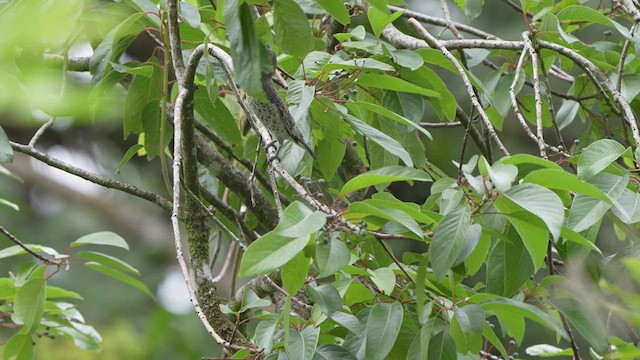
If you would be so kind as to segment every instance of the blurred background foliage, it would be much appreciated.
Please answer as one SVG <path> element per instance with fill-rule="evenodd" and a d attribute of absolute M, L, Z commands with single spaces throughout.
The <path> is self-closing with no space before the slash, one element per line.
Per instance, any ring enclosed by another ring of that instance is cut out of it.
<path fill-rule="evenodd" d="M 110 229 L 128 240 L 131 250 L 116 255 L 140 270 L 144 282 L 160 299 L 156 302 L 141 292 L 99 274 L 75 268 L 57 274 L 49 283 L 80 293 L 84 300 L 76 304 L 89 323 L 95 326 L 103 338 L 103 351 L 98 353 L 79 349 L 69 340 L 42 338 L 37 345 L 37 359 L 193 359 L 205 354 L 215 354 L 218 350 L 193 313 L 177 270 L 168 214 L 145 202 L 92 184 L 37 163 L 23 155 L 17 153 L 15 161 L 7 167 L 23 180 L 0 176 L 0 197 L 18 205 L 20 211 L 0 205 L 0 224 L 5 224 L 19 238 L 28 243 L 40 243 L 62 251 L 67 244 L 85 234 Z M 50 49 L 68 48 L 69 56 L 90 56 L 91 52 L 110 30 L 131 14 L 116 2 L 81 0 L 49 1 L 6 1 L 0 1 L 0 9 L 13 7 L 11 17 L 0 11 L 0 125 L 13 141 L 26 143 L 37 129 L 53 115 L 57 118 L 53 126 L 39 142 L 41 150 L 68 162 L 167 196 L 158 162 L 135 157 L 116 175 L 116 170 L 126 150 L 137 142 L 136 137 L 122 138 L 123 89 L 97 90 L 89 86 L 96 80 L 83 73 L 69 73 L 64 79 L 58 66 L 40 56 Z M 505 39 L 518 39 L 525 28 L 522 20 L 502 1 L 487 1 L 481 15 L 472 24 Z M 450 160 L 458 157 L 464 128 L 430 129 L 434 140 L 424 143 L 429 161 L 455 178 L 457 170 Z M 513 153 L 536 153 L 535 144 L 526 140 L 514 121 L 506 124 L 501 138 Z M 420 203 L 429 195 L 429 185 L 417 184 L 413 187 L 404 185 L 391 188 L 399 198 Z M 139 60 L 148 59 L 154 46 L 148 37 L 139 37 L 123 56 Z M 407 1 L 408 8 L 436 16 L 442 13 L 439 1 Z M 599 247 L 614 249 L 620 246 L 609 223 L 601 233 Z M 0 260 L 0 273 L 4 276 L 26 260 L 26 256 Z M 565 131 L 567 139 L 585 132 L 585 125 L 577 121 Z M 10 330 L 0 327 L 0 343 L 9 336 Z M 453 19 L 464 21 L 464 16 L 451 6 Z M 602 31 L 591 29 L 594 41 L 603 36 Z M 441 72 L 444 81 L 457 78 L 452 74 Z M 457 99 L 467 99 L 463 89 L 458 88 Z M 396 247 L 409 249 L 410 243 L 398 241 Z M 532 339 L 530 343 L 553 342 L 553 339 Z M 485 75 L 480 68 L 476 76 L 482 79 Z M 427 108 L 426 121 L 434 114 Z M 4 247 L 10 244 L 3 238 L 0 243 Z M 468 153 L 477 152 L 470 143 Z M 528 334 L 536 334 L 534 326 Z M 221 285 L 224 292 L 229 286 Z"/>

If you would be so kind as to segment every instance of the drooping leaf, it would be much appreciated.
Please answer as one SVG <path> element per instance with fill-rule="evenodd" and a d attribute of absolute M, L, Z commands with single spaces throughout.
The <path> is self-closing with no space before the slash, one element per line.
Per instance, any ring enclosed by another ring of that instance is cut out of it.
<path fill-rule="evenodd" d="M 439 93 L 433 90 L 424 88 L 399 78 L 387 75 L 371 74 L 362 74 L 357 79 L 357 85 L 363 86 L 404 92 L 420 94 L 427 97 L 438 98 L 440 97 Z"/>
<path fill-rule="evenodd" d="M 541 219 L 546 225 L 556 241 L 560 235 L 561 229 L 564 222 L 564 207 L 559 197 L 550 190 L 534 184 L 524 183 L 513 187 L 503 194 L 504 196 L 518 205 Z"/>
<path fill-rule="evenodd" d="M 104 245 L 118 247 L 128 250 L 130 249 L 126 241 L 120 236 L 112 232 L 106 231 L 102 232 L 98 232 L 90 234 L 83 236 L 70 244 L 72 248 L 85 245 Z"/>
<path fill-rule="evenodd" d="M 343 25 L 348 25 L 350 22 L 350 17 L 349 13 L 344 4 L 342 0 L 317 0 L 318 4 L 328 12 L 332 16 Z"/>
<path fill-rule="evenodd" d="M 102 273 L 119 281 L 132 286 L 145 293 L 154 299 L 154 296 L 145 284 L 138 280 L 130 276 L 119 271 L 99 263 L 95 262 L 89 262 L 84 265 L 94 270 Z"/>
<path fill-rule="evenodd" d="M 3 349 L 3 360 L 7 360 L 11 359 L 16 360 L 34 360 L 34 349 L 35 345 L 31 335 L 27 334 L 17 333 L 8 339 Z"/>
<path fill-rule="evenodd" d="M 282 315 L 277 313 L 275 314 L 271 314 L 267 319 L 260 321 L 256 327 L 254 334 L 254 341 L 256 345 L 264 349 L 265 353 L 270 353 L 273 345 L 274 338 L 277 328 L 279 322 Z"/>
<path fill-rule="evenodd" d="M 294 0 L 275 0 L 273 9 L 274 23 L 275 41 L 282 52 L 301 58 L 304 58 L 306 54 L 312 50 L 314 39 L 306 16 L 302 10 Z"/>
<path fill-rule="evenodd" d="M 278 225 L 275 229 L 259 238 L 248 246 L 241 260 L 239 276 L 248 276 L 265 274 L 285 264 L 298 254 L 308 243 L 311 235 L 323 227 L 326 221 L 326 214 L 312 211 L 301 203 L 296 201 L 286 208 Z"/>
<path fill-rule="evenodd" d="M 567 340 L 568 336 L 562 325 L 542 310 L 532 305 L 520 302 L 512 299 L 504 298 L 495 298 L 484 301 L 478 305 L 482 306 L 486 310 L 491 311 L 501 318 L 510 316 L 527 318 L 555 331 L 555 332 Z"/>
<path fill-rule="evenodd" d="M 135 268 L 123 261 L 114 257 L 104 254 L 96 252 L 88 251 L 90 252 L 79 252 L 74 256 L 78 258 L 90 260 L 116 269 L 135 274 L 135 275 L 140 276 L 139 271 Z"/>
<path fill-rule="evenodd" d="M 360 120 L 350 115 L 345 115 L 350 124 L 360 133 L 384 149 L 385 151 L 398 157 L 409 167 L 413 167 L 413 162 L 409 153 L 395 140 L 383 132 Z"/>
<path fill-rule="evenodd" d="M 565 171 L 554 169 L 543 169 L 539 170 L 533 171 L 522 180 L 525 182 L 537 184 L 550 189 L 555 189 L 575 192 L 590 196 L 597 199 L 610 203 L 612 202 L 604 193 L 604 192 L 593 185 L 587 182 L 581 180 L 571 173 Z"/>
<path fill-rule="evenodd" d="M 316 350 L 317 345 L 320 332 L 320 329 L 309 326 L 299 332 L 295 330 L 290 330 L 289 337 L 287 344 L 287 353 L 290 359 L 311 360 Z"/>
<path fill-rule="evenodd" d="M 432 181 L 431 177 L 423 171 L 399 166 L 391 166 L 389 167 L 376 169 L 357 176 L 346 183 L 341 190 L 341 195 L 367 187 L 396 181 Z"/>
<path fill-rule="evenodd" d="M 22 325 L 18 334 L 29 335 L 34 333 L 40 324 L 41 319 L 44 311 L 44 307 L 46 296 L 46 292 L 45 267 L 41 266 L 34 270 L 27 281 L 17 290 L 13 304 L 13 314 L 12 318 L 15 323 Z"/>
<path fill-rule="evenodd" d="M 458 257 L 463 247 L 470 225 L 471 214 L 466 206 L 446 214 L 439 224 L 434 233 L 430 251 L 431 265 L 435 276 L 439 279 L 443 277 L 447 273 Z"/>
<path fill-rule="evenodd" d="M 336 311 L 342 309 L 342 300 L 336 288 L 330 285 L 324 284 L 315 287 L 313 286 L 307 286 L 306 291 L 309 297 L 314 303 L 319 305 L 325 315 L 330 316 Z"/>
<path fill-rule="evenodd" d="M 622 155 L 626 150 L 621 144 L 614 140 L 608 139 L 601 139 L 586 147 L 582 153 L 578 162 L 578 176 L 580 179 L 587 180 L 603 170 Z"/>
<path fill-rule="evenodd" d="M 7 136 L 1 126 L 0 129 L 0 162 L 4 162 L 9 163 L 13 161 L 13 149 L 12 149 Z"/>
<path fill-rule="evenodd" d="M 385 359 L 391 350 L 395 342 L 401 327 L 403 316 L 403 307 L 397 302 L 391 303 L 377 303 L 371 309 L 367 320 L 366 337 L 366 359 L 380 360 Z"/>
<path fill-rule="evenodd" d="M 349 250 L 343 241 L 338 238 L 331 238 L 326 244 L 322 242 L 316 245 L 315 262 L 319 271 L 318 278 L 322 278 L 333 274 L 349 264 L 350 256 Z"/>

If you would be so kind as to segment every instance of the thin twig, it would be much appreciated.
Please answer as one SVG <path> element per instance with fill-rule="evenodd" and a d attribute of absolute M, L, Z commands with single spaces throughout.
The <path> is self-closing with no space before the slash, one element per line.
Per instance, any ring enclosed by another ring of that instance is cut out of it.
<path fill-rule="evenodd" d="M 531 58 L 533 83 L 534 85 L 534 93 L 536 117 L 537 143 L 540 152 L 540 156 L 544 159 L 548 158 L 546 153 L 542 120 L 542 102 L 541 95 L 537 54 L 530 39 L 530 32 L 523 32 L 522 37 L 528 52 Z"/>
<path fill-rule="evenodd" d="M 425 41 L 441 51 L 452 63 L 458 71 L 464 83 L 472 103 L 480 115 L 490 136 L 505 156 L 509 156 L 510 154 L 498 136 L 481 104 L 478 100 L 473 87 L 467 75 L 465 70 L 459 62 L 446 47 L 441 44 L 439 40 L 434 37 L 416 20 L 412 18 L 413 19 L 409 19 L 409 24 L 422 36 Z"/>
<path fill-rule="evenodd" d="M 60 265 L 63 263 L 64 259 L 51 259 L 43 256 L 32 250 L 26 245 L 21 241 L 2 226 L 0 226 L 0 232 L 4 235 L 11 241 L 17 245 L 36 258 L 47 264 Z"/>
<path fill-rule="evenodd" d="M 457 122 L 443 123 L 442 123 L 420 122 L 419 125 L 425 128 L 441 128 L 460 127 L 464 125 L 459 121 L 455 121 Z"/>
<path fill-rule="evenodd" d="M 223 278 L 227 271 L 230 265 L 237 254 L 239 247 L 237 247 L 235 242 L 231 242 L 227 251 L 227 256 L 225 257 L 225 261 L 218 275 L 211 280 L 214 284 L 219 282 Z"/>
<path fill-rule="evenodd" d="M 170 211 L 172 204 L 169 200 L 163 198 L 156 194 L 139 188 L 133 185 L 108 178 L 98 174 L 71 165 L 43 153 L 31 147 L 13 142 L 10 142 L 12 149 L 18 152 L 22 153 L 40 161 L 50 166 L 61 170 L 65 172 L 79 177 L 88 181 L 107 188 L 121 191 L 133 196 L 146 200 L 155 204 L 166 211 Z"/>

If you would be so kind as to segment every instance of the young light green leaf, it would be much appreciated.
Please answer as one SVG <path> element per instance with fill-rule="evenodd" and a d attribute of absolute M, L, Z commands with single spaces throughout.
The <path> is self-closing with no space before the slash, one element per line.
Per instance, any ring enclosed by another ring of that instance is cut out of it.
<path fill-rule="evenodd" d="M 22 325 L 18 334 L 29 335 L 34 333 L 40 324 L 41 319 L 43 314 L 46 295 L 45 266 L 40 266 L 34 270 L 27 281 L 18 289 L 14 299 L 13 308 L 13 314 L 12 319 L 17 324 Z"/>
<path fill-rule="evenodd" d="M 350 15 L 344 4 L 342 0 L 317 0 L 318 4 L 328 12 L 332 16 L 339 22 L 344 25 L 348 25 L 350 22 Z"/>
<path fill-rule="evenodd" d="M 490 166 L 487 162 L 483 156 L 482 160 L 485 164 L 488 174 L 497 190 L 501 192 L 504 192 L 510 189 L 513 181 L 514 181 L 518 173 L 518 168 L 513 165 L 497 163 Z"/>
<path fill-rule="evenodd" d="M 413 218 L 403 211 L 391 208 L 387 208 L 382 206 L 376 206 L 363 202 L 354 202 L 349 207 L 349 212 L 352 213 L 362 214 L 362 218 L 370 215 L 391 221 L 400 225 L 421 238 L 424 237 L 423 233 L 418 224 Z"/>
<path fill-rule="evenodd" d="M 386 358 L 395 343 L 399 333 L 403 317 L 403 307 L 397 302 L 391 303 L 377 303 L 371 309 L 368 316 L 366 328 L 366 359 L 381 360 Z"/>
<path fill-rule="evenodd" d="M 358 85 L 368 87 L 378 88 L 382 89 L 406 92 L 419 94 L 427 97 L 438 98 L 440 97 L 439 93 L 433 90 L 427 89 L 414 84 L 400 78 L 387 75 L 375 74 L 362 74 L 356 80 Z"/>
<path fill-rule="evenodd" d="M 504 196 L 518 205 L 541 219 L 546 225 L 556 241 L 560 234 L 562 226 L 564 222 L 564 207 L 559 197 L 551 191 L 538 185 L 525 183 L 513 187 L 503 194 Z"/>
<path fill-rule="evenodd" d="M 314 40 L 309 23 L 305 14 L 295 1 L 291 0 L 275 0 L 273 9 L 275 41 L 282 52 L 295 56 L 299 58 L 304 58 L 306 54 L 312 50 Z"/>
<path fill-rule="evenodd" d="M 144 283 L 128 275 L 116 270 L 99 263 L 95 262 L 89 262 L 84 265 L 94 270 L 102 273 L 124 283 L 130 285 L 147 294 L 152 298 L 154 298 L 154 296 Z"/>
<path fill-rule="evenodd" d="M 104 254 L 96 252 L 80 252 L 75 255 L 76 257 L 89 260 L 120 270 L 134 274 L 140 276 L 139 271 L 135 268 L 123 261 L 114 257 Z"/>
<path fill-rule="evenodd" d="M 320 329 L 309 326 L 299 332 L 295 330 L 290 330 L 288 341 L 286 341 L 287 353 L 290 359 L 311 360 L 316 350 L 318 340 L 320 332 Z"/>
<path fill-rule="evenodd" d="M 346 183 L 339 193 L 344 194 L 371 186 L 397 181 L 432 181 L 432 178 L 425 172 L 420 170 L 398 166 L 391 166 L 377 169 L 375 169 L 357 176 Z"/>
<path fill-rule="evenodd" d="M 75 292 L 64 289 L 54 286 L 47 285 L 46 292 L 46 298 L 49 299 L 67 298 L 83 300 L 82 296 Z M 0 284 L 0 290 L 2 287 Z M 1 294 L 1 289 L 0 292 Z"/>
<path fill-rule="evenodd" d="M 8 207 L 16 211 L 19 211 L 19 206 L 16 204 L 5 199 L 0 199 L 0 204 Z"/>
<path fill-rule="evenodd" d="M 338 238 L 331 238 L 326 244 L 323 242 L 316 244 L 315 251 L 315 263 L 319 271 L 318 278 L 326 277 L 333 274 L 349 264 L 350 256 L 349 250 L 343 241 Z"/>
<path fill-rule="evenodd" d="M 83 236 L 70 244 L 71 248 L 86 245 L 105 245 L 123 248 L 129 251 L 129 247 L 126 241 L 120 236 L 112 232 L 107 231 L 103 232 L 98 232 L 90 234 Z"/>
<path fill-rule="evenodd" d="M 9 163 L 13 161 L 13 149 L 12 149 L 8 138 L 1 126 L 0 129 L 0 162 L 2 162 Z"/>
<path fill-rule="evenodd" d="M 405 49 L 399 49 L 397 50 L 391 51 L 391 55 L 394 61 L 399 65 L 408 68 L 413 71 L 419 69 L 424 63 L 424 61 L 420 55 L 411 50 Z"/>
<path fill-rule="evenodd" d="M 335 312 L 342 308 L 342 300 L 336 288 L 330 285 L 324 284 L 315 287 L 310 285 L 306 287 L 306 292 L 312 302 L 319 305 L 325 315 L 330 316 Z"/>
<path fill-rule="evenodd" d="M 526 348 L 525 352 L 528 355 L 536 357 L 547 357 L 568 356 L 573 356 L 573 352 L 572 349 L 562 349 L 551 345 L 545 344 L 537 344 L 539 345 L 534 345 Z"/>
<path fill-rule="evenodd" d="M 122 169 L 135 154 L 145 146 L 142 144 L 135 144 L 127 150 L 116 170 L 116 174 L 120 173 Z"/>
<path fill-rule="evenodd" d="M 435 277 L 441 279 L 446 274 L 454 263 L 463 248 L 470 225 L 471 214 L 467 206 L 446 214 L 440 222 L 434 233 L 430 251 L 431 264 Z"/>
<path fill-rule="evenodd" d="M 59 254 L 55 249 L 48 247 L 40 245 L 34 244 L 24 244 L 24 246 L 31 250 L 35 252 L 42 252 L 51 256 L 56 259 L 68 258 L 68 255 L 63 254 Z M 0 250 L 0 259 L 10 257 L 27 253 L 28 252 L 18 245 L 14 245 Z"/>
<path fill-rule="evenodd" d="M 579 158 L 578 165 L 578 177 L 584 180 L 587 180 L 603 170 L 608 166 L 619 158 L 626 150 L 621 144 L 614 140 L 608 139 L 601 139 L 586 147 Z"/>

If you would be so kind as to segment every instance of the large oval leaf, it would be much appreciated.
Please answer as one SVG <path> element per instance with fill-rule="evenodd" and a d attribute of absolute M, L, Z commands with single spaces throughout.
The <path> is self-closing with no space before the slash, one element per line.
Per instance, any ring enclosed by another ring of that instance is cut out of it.
<path fill-rule="evenodd" d="M 381 360 L 386 358 L 393 346 L 399 333 L 403 318 L 403 307 L 397 302 L 392 303 L 378 303 L 372 307 L 367 320 L 366 339 L 366 359 Z"/>
<path fill-rule="evenodd" d="M 626 149 L 621 144 L 614 140 L 608 139 L 601 139 L 591 144 L 585 148 L 578 162 L 578 177 L 584 180 L 587 180 L 603 170 L 622 155 Z"/>
<path fill-rule="evenodd" d="M 432 181 L 431 177 L 424 171 L 400 166 L 391 166 L 377 169 L 375 169 L 357 176 L 346 183 L 341 190 L 341 195 L 367 187 L 391 182 L 398 181 L 408 181 L 412 180 L 417 181 Z"/>
<path fill-rule="evenodd" d="M 440 279 L 447 273 L 458 257 L 464 245 L 467 234 L 469 230 L 471 214 L 468 208 L 464 207 L 446 214 L 440 222 L 435 231 L 431 245 L 430 258 L 431 256 L 431 266 L 436 277 Z"/>
<path fill-rule="evenodd" d="M 526 210 L 540 218 L 546 225 L 556 241 L 560 235 L 564 219 L 564 207 L 559 197 L 551 191 L 538 185 L 525 183 L 511 188 L 510 190 L 504 193 L 504 196 Z"/>

